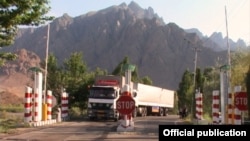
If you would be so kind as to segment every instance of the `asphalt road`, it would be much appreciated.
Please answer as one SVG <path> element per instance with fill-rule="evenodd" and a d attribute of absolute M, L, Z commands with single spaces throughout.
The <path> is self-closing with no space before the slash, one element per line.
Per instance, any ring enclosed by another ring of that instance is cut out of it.
<path fill-rule="evenodd" d="M 104 140 L 113 141 L 124 141 L 128 140 L 137 141 L 158 141 L 158 125 L 166 125 L 183 124 L 183 122 L 179 119 L 177 115 L 170 115 L 166 117 L 157 117 L 153 116 L 147 117 L 138 117 L 134 119 L 135 125 L 133 131 L 129 132 L 117 132 L 117 129 L 119 122 L 101 120 L 99 121 L 90 121 L 86 120 L 78 121 L 66 121 L 59 123 L 39 127 L 21 128 L 17 129 L 18 132 L 11 134 L 5 135 L 7 134 L 0 134 L 0 141 L 32 141 L 106 141 Z"/>

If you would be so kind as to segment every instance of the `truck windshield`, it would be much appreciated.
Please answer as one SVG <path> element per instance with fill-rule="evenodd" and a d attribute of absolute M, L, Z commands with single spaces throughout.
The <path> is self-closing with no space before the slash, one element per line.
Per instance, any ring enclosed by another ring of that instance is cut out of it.
<path fill-rule="evenodd" d="M 90 92 L 89 95 L 90 98 L 99 98 L 110 99 L 114 99 L 116 97 L 115 90 L 112 88 L 104 88 L 92 87 L 89 92 Z"/>

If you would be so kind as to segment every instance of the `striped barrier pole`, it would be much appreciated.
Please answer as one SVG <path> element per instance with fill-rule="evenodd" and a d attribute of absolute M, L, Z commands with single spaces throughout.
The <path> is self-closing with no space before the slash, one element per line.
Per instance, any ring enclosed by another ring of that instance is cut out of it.
<path fill-rule="evenodd" d="M 38 89 L 35 89 L 34 94 L 34 105 L 33 103 L 34 107 L 34 113 L 33 117 L 34 115 L 34 120 L 35 122 L 39 121 L 38 112 L 39 114 L 39 109 L 38 105 L 39 101 L 38 94 Z"/>
<path fill-rule="evenodd" d="M 27 123 L 31 121 L 32 120 L 31 117 L 32 119 L 31 112 L 31 107 L 32 109 L 31 105 L 32 107 L 31 102 L 31 98 L 32 88 L 28 87 L 26 87 L 25 97 L 24 108 L 25 106 L 24 118 L 24 122 L 28 122 Z"/>
<path fill-rule="evenodd" d="M 212 98 L 213 96 L 212 103 L 212 118 L 213 124 L 219 124 L 219 111 L 220 105 L 219 107 L 220 102 L 219 95 L 219 91 L 218 90 L 214 90 L 212 93 Z"/>
<path fill-rule="evenodd" d="M 61 99 L 62 105 L 61 104 L 62 108 L 61 106 L 62 110 L 62 112 L 61 110 L 62 116 L 61 115 L 62 119 L 62 120 L 66 120 L 68 116 L 68 94 L 65 92 L 63 92 L 62 95 L 62 101 Z"/>
<path fill-rule="evenodd" d="M 234 114 L 233 116 L 234 111 L 233 96 L 232 92 L 231 94 L 230 92 L 228 95 L 228 124 L 234 124 Z"/>
<path fill-rule="evenodd" d="M 241 111 L 239 109 L 235 107 L 234 110 L 234 124 L 239 125 L 241 125 L 241 121 L 242 123 L 241 118 Z M 241 86 L 235 86 L 234 91 L 236 93 L 241 91 Z"/>
<path fill-rule="evenodd" d="M 199 92 L 195 94 L 196 104 L 196 116 L 197 120 L 202 120 L 202 116 L 203 112 L 202 107 L 202 93 Z"/>
<path fill-rule="evenodd" d="M 47 93 L 47 120 L 51 120 L 52 118 L 52 91 L 48 90 Z"/>

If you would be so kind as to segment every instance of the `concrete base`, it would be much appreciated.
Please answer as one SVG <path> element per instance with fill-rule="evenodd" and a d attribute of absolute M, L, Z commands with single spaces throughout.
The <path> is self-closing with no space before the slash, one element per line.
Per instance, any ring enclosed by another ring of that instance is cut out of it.
<path fill-rule="evenodd" d="M 207 120 L 203 119 L 199 120 L 197 119 L 193 119 L 193 124 L 196 125 L 208 125 L 209 123 Z"/>
<path fill-rule="evenodd" d="M 117 132 L 133 132 L 134 130 L 134 122 L 133 121 L 123 120 L 122 120 L 118 126 L 117 128 Z"/>
<path fill-rule="evenodd" d="M 132 126 L 125 127 L 121 125 L 120 124 L 117 128 L 117 132 L 133 132 L 134 131 L 134 127 Z"/>
<path fill-rule="evenodd" d="M 50 120 L 44 121 L 30 122 L 29 125 L 33 127 L 43 126 L 51 124 L 57 123 L 56 119 L 52 119 Z"/>

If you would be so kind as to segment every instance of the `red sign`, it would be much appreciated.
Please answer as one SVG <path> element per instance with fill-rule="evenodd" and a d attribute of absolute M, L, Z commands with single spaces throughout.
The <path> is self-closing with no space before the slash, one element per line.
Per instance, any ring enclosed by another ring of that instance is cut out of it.
<path fill-rule="evenodd" d="M 238 92 L 237 94 L 236 92 L 235 99 L 235 105 L 239 110 L 243 111 L 248 109 L 247 106 L 247 93 L 245 92 Z"/>
<path fill-rule="evenodd" d="M 98 80 L 97 83 L 97 85 L 107 85 L 105 86 L 109 85 L 113 85 L 111 86 L 115 85 L 119 85 L 119 82 L 116 80 Z"/>
<path fill-rule="evenodd" d="M 119 97 L 116 103 L 117 108 L 118 112 L 122 114 L 127 115 L 131 113 L 132 113 L 132 112 L 135 108 L 135 103 L 134 99 L 130 96 L 123 95 Z"/>

